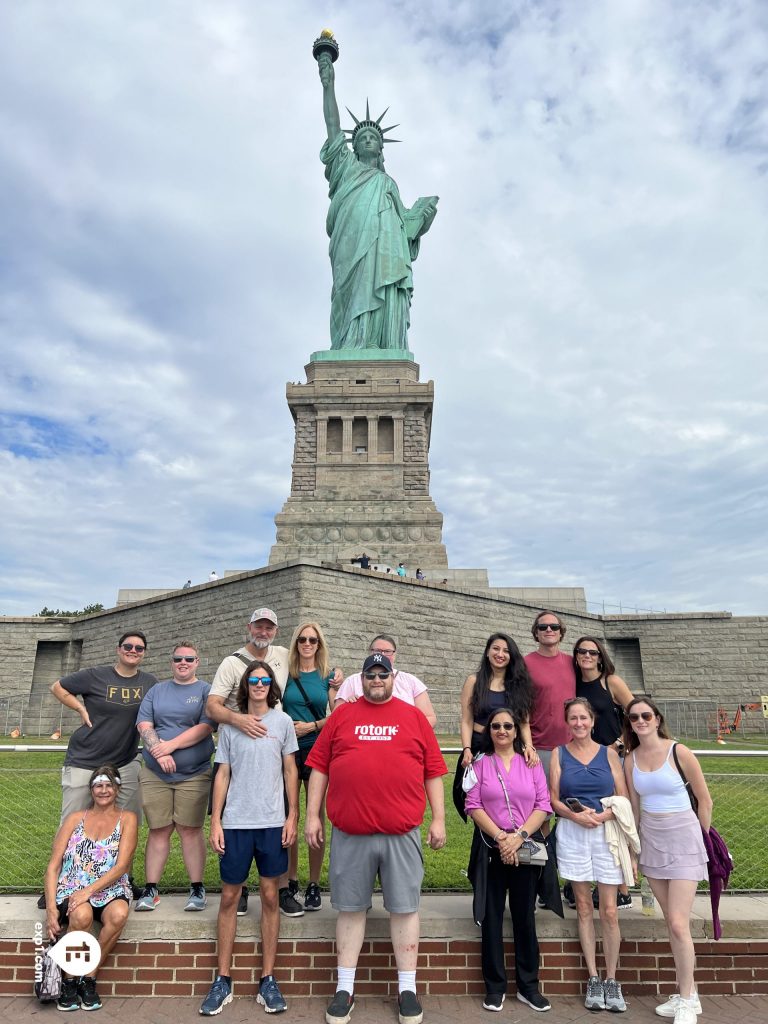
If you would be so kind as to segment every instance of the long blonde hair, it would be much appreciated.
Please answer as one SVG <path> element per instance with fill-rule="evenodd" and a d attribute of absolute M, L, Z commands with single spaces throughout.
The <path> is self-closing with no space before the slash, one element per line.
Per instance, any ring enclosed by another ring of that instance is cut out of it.
<path fill-rule="evenodd" d="M 297 642 L 299 637 L 306 628 L 312 628 L 317 635 L 318 643 L 314 649 L 315 665 L 318 673 L 322 679 L 328 678 L 329 670 L 329 654 L 323 631 L 319 623 L 312 621 L 306 621 L 299 624 L 293 634 L 289 651 L 288 674 L 290 678 L 298 679 L 300 672 L 300 662 Z"/>

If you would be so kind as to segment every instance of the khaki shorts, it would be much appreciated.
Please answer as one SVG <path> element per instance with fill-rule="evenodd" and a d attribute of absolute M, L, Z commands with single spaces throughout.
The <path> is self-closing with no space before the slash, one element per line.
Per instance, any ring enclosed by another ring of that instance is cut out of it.
<path fill-rule="evenodd" d="M 205 821 L 211 784 L 211 768 L 191 778 L 178 782 L 165 782 L 143 764 L 139 776 L 143 809 L 150 829 L 164 828 L 172 824 L 176 824 L 192 828 L 201 828 Z"/>
<path fill-rule="evenodd" d="M 88 808 L 93 803 L 88 783 L 94 770 L 70 766 L 63 766 L 61 772 L 62 798 L 62 809 L 60 823 L 71 813 Z M 137 813 L 138 824 L 141 825 L 141 803 L 139 795 L 139 767 L 142 762 L 140 756 L 118 769 L 122 784 L 117 799 L 117 806 Z"/>

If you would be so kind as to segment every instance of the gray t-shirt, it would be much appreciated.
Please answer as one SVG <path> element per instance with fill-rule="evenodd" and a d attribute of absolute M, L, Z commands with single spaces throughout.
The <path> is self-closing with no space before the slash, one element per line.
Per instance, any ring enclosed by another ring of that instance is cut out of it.
<path fill-rule="evenodd" d="M 222 821 L 223 828 L 252 829 L 282 827 L 286 821 L 285 811 L 282 757 L 299 750 L 292 719 L 282 711 L 271 709 L 261 718 L 268 731 L 267 736 L 255 738 L 230 725 L 220 726 L 215 762 L 229 764 L 231 774 Z"/>
<path fill-rule="evenodd" d="M 136 727 L 136 713 L 145 695 L 157 682 L 156 677 L 140 670 L 134 676 L 126 677 L 117 673 L 113 666 L 100 666 L 79 671 L 60 679 L 61 686 L 71 694 L 81 696 L 93 726 L 81 725 L 70 737 L 64 764 L 92 770 L 108 762 L 119 768 L 124 766 L 137 756 L 139 737 Z"/>
<path fill-rule="evenodd" d="M 190 683 L 180 684 L 171 679 L 159 683 L 150 689 L 142 700 L 135 722 L 151 722 L 161 740 L 172 739 L 196 725 L 203 724 L 216 728 L 216 723 L 205 715 L 205 706 L 211 685 L 200 680 Z M 180 782 L 200 774 L 209 768 L 211 756 L 214 752 L 213 740 L 210 734 L 191 746 L 176 749 L 172 754 L 177 771 L 165 774 L 146 747 L 143 751 L 144 762 L 149 769 L 165 782 L 171 783 Z"/>

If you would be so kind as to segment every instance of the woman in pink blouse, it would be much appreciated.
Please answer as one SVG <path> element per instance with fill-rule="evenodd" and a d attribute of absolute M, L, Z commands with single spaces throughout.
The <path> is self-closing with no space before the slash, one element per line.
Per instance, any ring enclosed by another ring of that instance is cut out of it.
<path fill-rule="evenodd" d="M 538 990 L 539 949 L 535 926 L 535 895 L 540 868 L 521 863 L 520 851 L 530 836 L 537 832 L 552 811 L 544 771 L 539 763 L 531 767 L 526 763 L 519 723 L 508 708 L 499 708 L 491 713 L 482 738 L 481 755 L 474 763 L 477 782 L 467 795 L 465 805 L 489 851 L 485 907 L 482 919 L 482 967 L 486 990 L 483 1007 L 488 1010 L 501 1011 L 507 988 L 507 977 L 504 964 L 503 915 L 508 893 L 513 929 L 517 999 L 537 1011 L 550 1010 L 550 1003 Z"/>

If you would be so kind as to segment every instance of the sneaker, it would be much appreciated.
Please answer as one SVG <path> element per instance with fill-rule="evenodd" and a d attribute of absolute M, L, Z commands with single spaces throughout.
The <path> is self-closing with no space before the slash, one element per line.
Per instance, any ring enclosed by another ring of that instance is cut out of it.
<path fill-rule="evenodd" d="M 57 1009 L 65 1012 L 78 1010 L 80 1006 L 80 1000 L 78 992 L 78 983 L 76 978 L 66 977 L 62 977 L 61 990 L 57 1002 Z"/>
<path fill-rule="evenodd" d="M 681 1000 L 681 996 L 675 992 L 665 1003 L 655 1007 L 655 1013 L 659 1016 L 669 1018 L 674 1018 L 679 1004 Z M 697 1015 L 702 1013 L 701 1003 L 697 993 L 695 993 L 690 1001 L 693 1007 L 694 1011 Z"/>
<path fill-rule="evenodd" d="M 299 891 L 299 884 L 297 879 L 289 879 L 287 887 L 292 896 L 296 896 Z"/>
<path fill-rule="evenodd" d="M 527 1005 L 538 1012 L 544 1012 L 551 1009 L 551 1003 L 539 992 L 535 990 L 525 996 L 521 992 L 517 991 L 517 1000 Z"/>
<path fill-rule="evenodd" d="M 572 886 L 570 882 L 566 882 L 563 888 L 562 896 L 564 900 L 571 909 L 576 909 L 576 904 L 575 897 Z"/>
<path fill-rule="evenodd" d="M 547 905 L 544 899 L 540 896 L 537 897 L 536 905 L 537 909 L 547 909 Z"/>
<path fill-rule="evenodd" d="M 619 910 L 632 908 L 632 896 L 628 893 L 625 894 L 618 891 L 617 898 L 617 909 Z"/>
<path fill-rule="evenodd" d="M 207 904 L 207 899 L 204 885 L 199 883 L 191 885 L 189 895 L 183 911 L 200 911 L 204 910 Z"/>
<path fill-rule="evenodd" d="M 588 979 L 587 990 L 585 1001 L 585 1007 L 591 1011 L 601 1011 L 606 1009 L 605 995 L 603 984 L 598 976 L 593 976 Z"/>
<path fill-rule="evenodd" d="M 244 916 L 247 914 L 248 906 L 248 890 L 247 886 L 243 886 L 240 895 L 237 908 L 237 916 Z"/>
<path fill-rule="evenodd" d="M 695 1008 L 695 1002 L 691 999 L 685 999 L 681 997 L 678 1003 L 674 1018 L 674 1024 L 697 1024 L 697 1012 Z"/>
<path fill-rule="evenodd" d="M 287 1010 L 287 1004 L 280 991 L 276 981 L 273 975 L 269 975 L 261 978 L 257 998 L 257 1002 L 264 1006 L 265 1012 L 270 1013 L 278 1013 Z"/>
<path fill-rule="evenodd" d="M 398 1018 L 399 1024 L 421 1024 L 423 1017 L 423 1010 L 415 992 L 410 990 L 406 990 L 398 995 Z"/>
<path fill-rule="evenodd" d="M 354 996 L 345 990 L 338 990 L 328 1006 L 325 1015 L 326 1024 L 348 1024 L 354 1007 Z"/>
<path fill-rule="evenodd" d="M 304 907 L 305 911 L 319 911 L 321 908 L 321 895 L 318 883 L 309 883 L 305 892 L 304 899 Z"/>
<path fill-rule="evenodd" d="M 138 900 L 141 896 L 144 890 L 136 883 L 132 875 L 129 875 L 129 882 L 134 900 Z"/>
<path fill-rule="evenodd" d="M 141 892 L 135 904 L 135 911 L 140 912 L 153 911 L 160 901 L 159 893 L 156 887 L 148 884 Z"/>
<path fill-rule="evenodd" d="M 626 1012 L 626 1004 L 624 1000 L 620 984 L 614 979 L 607 979 L 604 983 L 604 993 L 605 1009 L 612 1012 Z"/>
<path fill-rule="evenodd" d="M 96 985 L 95 978 L 91 976 L 83 976 L 78 983 L 78 993 L 80 997 L 81 1008 L 86 1011 L 97 1010 L 102 1007 L 102 1003 L 96 989 Z"/>
<path fill-rule="evenodd" d="M 295 897 L 287 886 L 279 890 L 279 903 L 280 911 L 284 916 L 291 917 L 300 917 L 304 915 L 304 909 Z"/>
<path fill-rule="evenodd" d="M 505 993 L 487 993 L 482 1004 L 484 1009 L 497 1012 L 501 1011 L 505 1000 Z"/>
<path fill-rule="evenodd" d="M 231 986 L 231 981 L 219 975 L 218 974 L 200 1008 L 199 1014 L 209 1016 L 216 1015 L 221 1012 L 222 1008 L 226 1005 L 231 1002 L 233 998 Z"/>

